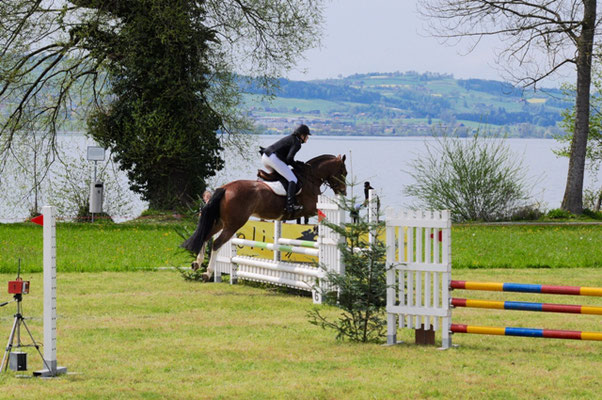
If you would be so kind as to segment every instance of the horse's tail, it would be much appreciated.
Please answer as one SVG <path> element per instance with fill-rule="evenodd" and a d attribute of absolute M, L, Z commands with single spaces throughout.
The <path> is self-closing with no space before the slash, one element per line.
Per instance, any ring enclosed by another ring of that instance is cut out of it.
<path fill-rule="evenodd" d="M 209 238 L 209 236 L 213 227 L 220 216 L 220 203 L 225 193 L 225 189 L 219 187 L 215 192 L 208 203 L 201 211 L 201 215 L 196 229 L 192 235 L 186 241 L 181 244 L 182 247 L 196 254 L 199 253 L 203 245 Z"/>

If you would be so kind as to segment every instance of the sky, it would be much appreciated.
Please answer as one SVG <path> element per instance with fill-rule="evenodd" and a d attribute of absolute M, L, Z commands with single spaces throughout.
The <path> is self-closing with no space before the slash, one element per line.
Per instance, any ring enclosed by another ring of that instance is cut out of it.
<path fill-rule="evenodd" d="M 468 42 L 453 46 L 441 43 L 435 38 L 428 35 L 425 29 L 427 22 L 417 13 L 417 5 L 421 0 L 326 0 L 325 21 L 325 28 L 320 47 L 306 52 L 305 59 L 300 61 L 295 69 L 288 74 L 287 78 L 295 80 L 305 80 L 335 78 L 340 75 L 347 76 L 355 73 L 408 71 L 450 73 L 457 78 L 471 78 L 507 80 L 501 68 L 495 65 L 495 50 L 503 47 L 503 43 L 498 39 L 493 37 L 481 42 L 475 50 L 467 54 Z M 560 82 L 574 80 L 569 74 L 565 74 L 547 82 L 546 86 L 559 86 Z"/>

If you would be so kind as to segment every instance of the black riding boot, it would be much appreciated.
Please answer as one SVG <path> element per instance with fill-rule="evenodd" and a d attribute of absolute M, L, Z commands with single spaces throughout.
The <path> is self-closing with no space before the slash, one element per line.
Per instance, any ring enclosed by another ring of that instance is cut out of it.
<path fill-rule="evenodd" d="M 296 202 L 295 196 L 297 188 L 295 182 L 289 181 L 287 190 L 287 194 L 286 211 L 288 214 L 293 215 L 302 210 L 302 206 L 298 205 Z"/>

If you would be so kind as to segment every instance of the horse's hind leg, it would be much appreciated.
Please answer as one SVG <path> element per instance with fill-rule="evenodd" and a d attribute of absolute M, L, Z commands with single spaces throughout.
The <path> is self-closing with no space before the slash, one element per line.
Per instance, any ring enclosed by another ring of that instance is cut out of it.
<path fill-rule="evenodd" d="M 203 274 L 203 280 L 208 282 L 211 278 L 215 269 L 216 255 L 220 247 L 230 240 L 237 230 L 241 228 L 244 223 L 240 226 L 224 228 L 220 234 L 213 242 L 211 254 L 209 263 L 207 268 L 207 272 Z"/>
<path fill-rule="evenodd" d="M 209 239 L 203 243 L 203 244 L 200 251 L 197 255 L 196 260 L 191 263 L 191 267 L 193 271 L 195 271 L 199 269 L 203 263 L 204 261 L 206 248 L 207 244 L 211 239 L 214 235 L 222 229 L 222 225 L 221 221 L 217 223 L 216 223 L 209 235 Z"/>
<path fill-rule="evenodd" d="M 193 271 L 194 271 L 198 270 L 204 261 L 205 252 L 207 243 L 206 241 L 205 243 L 203 243 L 202 247 L 195 260 L 191 263 L 191 267 Z"/>

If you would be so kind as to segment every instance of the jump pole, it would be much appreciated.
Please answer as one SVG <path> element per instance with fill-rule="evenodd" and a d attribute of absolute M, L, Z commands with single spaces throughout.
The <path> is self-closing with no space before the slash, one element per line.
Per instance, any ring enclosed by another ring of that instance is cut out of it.
<path fill-rule="evenodd" d="M 568 295 L 595 296 L 602 297 L 602 287 L 559 286 L 535 284 L 509 283 L 487 282 L 479 282 L 452 280 L 450 284 L 451 289 L 477 290 L 482 291 L 499 291 L 510 292 L 533 293 L 549 294 Z"/>
<path fill-rule="evenodd" d="M 454 307 L 481 308 L 486 309 L 513 310 L 527 311 L 564 313 L 579 314 L 602 315 L 602 307 L 577 305 L 530 302 L 508 301 L 501 301 L 481 300 L 457 298 L 452 298 L 451 305 Z"/>
<path fill-rule="evenodd" d="M 602 332 L 590 332 L 580 331 L 560 330 L 512 327 L 498 327 L 478 326 L 459 324 L 450 324 L 450 331 L 454 333 L 469 333 L 487 335 L 513 336 L 541 338 L 560 339 L 587 340 L 602 341 Z"/>
<path fill-rule="evenodd" d="M 480 291 L 495 291 L 543 294 L 589 296 L 602 296 L 602 287 L 562 286 L 534 284 L 466 281 L 451 280 L 449 289 L 456 289 Z M 453 333 L 467 333 L 489 335 L 512 336 L 541 338 L 602 341 L 602 332 L 595 332 L 514 327 L 500 327 L 480 326 L 450 323 L 449 331 Z M 462 307 L 491 309 L 562 313 L 602 315 L 602 307 L 532 302 L 506 301 L 499 301 L 452 298 L 450 304 L 454 307 Z"/>
<path fill-rule="evenodd" d="M 43 226 L 43 268 L 44 290 L 44 348 L 43 357 L 47 368 L 34 372 L 34 376 L 49 377 L 67 373 L 67 368 L 58 366 L 56 354 L 56 271 L 56 207 L 52 206 L 44 206 L 42 209 L 42 218 L 40 222 Z"/>

